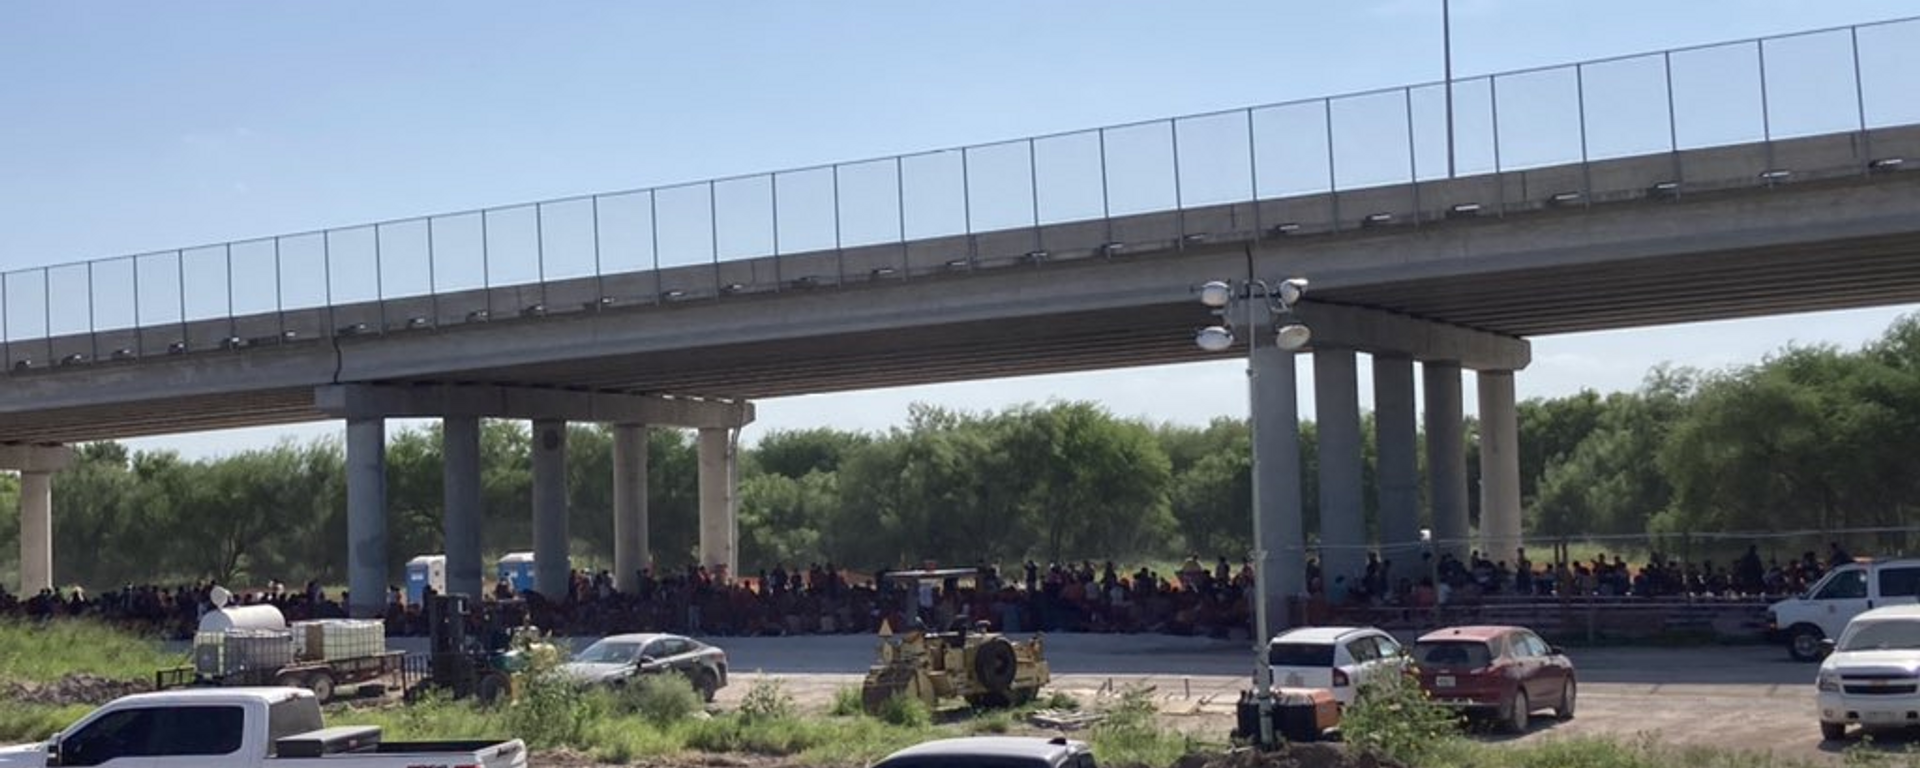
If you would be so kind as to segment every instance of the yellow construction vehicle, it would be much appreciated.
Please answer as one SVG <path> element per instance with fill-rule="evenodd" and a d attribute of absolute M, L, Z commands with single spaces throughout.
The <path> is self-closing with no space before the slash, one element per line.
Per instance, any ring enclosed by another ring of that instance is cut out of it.
<path fill-rule="evenodd" d="M 891 626 L 882 625 L 876 661 L 870 668 L 862 688 L 863 705 L 870 714 L 895 696 L 909 696 L 935 708 L 941 699 L 960 698 L 975 707 L 1008 706 L 1029 702 L 1051 679 L 1041 637 L 1019 642 L 989 629 L 983 621 L 969 628 L 962 624 L 947 632 L 926 632 L 915 624 L 896 633 Z M 919 587 L 923 583 L 977 579 L 977 569 L 927 570 L 887 573 L 906 593 L 905 617 L 917 617 Z"/>

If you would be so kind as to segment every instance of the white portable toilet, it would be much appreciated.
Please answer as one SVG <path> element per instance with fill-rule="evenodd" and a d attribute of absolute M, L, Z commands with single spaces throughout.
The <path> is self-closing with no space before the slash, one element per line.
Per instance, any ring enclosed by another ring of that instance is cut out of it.
<path fill-rule="evenodd" d="M 497 564 L 498 578 L 507 580 L 516 593 L 533 590 L 535 581 L 535 557 L 533 552 L 516 552 L 507 554 L 500 558 Z"/>
<path fill-rule="evenodd" d="M 409 560 L 406 566 L 407 583 L 406 588 L 406 596 L 410 605 L 421 605 L 424 600 L 425 589 L 431 587 L 436 593 L 444 594 L 446 590 L 446 559 L 444 555 L 422 555 Z"/>

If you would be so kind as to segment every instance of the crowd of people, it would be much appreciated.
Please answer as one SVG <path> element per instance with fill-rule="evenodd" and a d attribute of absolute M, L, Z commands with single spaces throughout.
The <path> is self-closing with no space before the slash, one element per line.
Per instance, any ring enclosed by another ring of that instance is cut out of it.
<path fill-rule="evenodd" d="M 709 636 L 872 633 L 880 629 L 941 628 L 985 622 L 1002 631 L 1146 632 L 1227 637 L 1250 626 L 1251 568 L 1233 571 L 1222 557 L 1216 567 L 1161 574 L 1145 567 L 1126 573 L 1110 562 L 1040 565 L 1030 561 L 1011 574 L 991 565 L 924 579 L 905 571 L 857 577 L 830 564 L 789 571 L 781 566 L 742 580 L 723 581 L 699 566 L 669 573 L 640 572 L 637 589 L 626 593 L 616 588 L 612 573 L 574 573 L 569 600 L 551 600 L 532 592 L 516 595 L 507 583 L 495 584 L 492 599 L 525 598 L 534 624 L 562 634 L 597 635 L 638 631 L 664 631 Z M 389 630 L 400 635 L 425 633 L 427 620 L 419 605 L 390 601 Z"/>
<path fill-rule="evenodd" d="M 1824 561 L 1811 550 L 1783 563 L 1777 557 L 1763 560 L 1756 545 L 1723 566 L 1708 560 L 1688 564 L 1656 552 L 1638 568 L 1628 564 L 1622 555 L 1597 555 L 1588 561 L 1575 560 L 1535 565 L 1523 547 L 1516 550 L 1512 565 L 1474 550 L 1464 561 L 1445 552 L 1436 563 L 1430 553 L 1422 552 L 1414 574 L 1401 576 L 1392 562 L 1370 553 L 1364 572 L 1352 579 L 1338 574 L 1329 583 L 1316 560 L 1308 563 L 1309 594 L 1334 606 L 1355 605 L 1424 607 L 1485 599 L 1489 597 L 1553 597 L 1568 596 L 1674 598 L 1772 598 L 1803 593 L 1832 567 L 1855 560 L 1839 543 L 1833 542 Z"/>
<path fill-rule="evenodd" d="M 1219 557 L 1210 565 L 1191 555 L 1167 574 L 1144 567 L 1128 571 L 1111 563 L 1026 563 L 1005 572 L 991 564 L 930 578 L 907 572 L 854 575 L 828 562 L 794 570 L 779 566 L 743 579 L 717 578 L 703 567 L 637 574 L 637 588 L 623 592 L 610 572 L 573 572 L 570 593 L 559 600 L 516 590 L 503 578 L 484 597 L 491 601 L 523 601 L 532 622 L 559 635 L 598 635 L 642 630 L 716 636 L 858 633 L 985 622 L 1002 631 L 1140 632 L 1244 638 L 1251 629 L 1252 564 Z M 1327 579 L 1316 559 L 1307 563 L 1305 600 L 1330 606 L 1430 607 L 1509 597 L 1757 597 L 1801 593 L 1833 566 L 1853 559 L 1836 542 L 1824 560 L 1809 552 L 1794 560 L 1763 562 L 1756 546 L 1724 566 L 1707 561 L 1686 563 L 1656 554 L 1635 568 L 1618 555 L 1536 566 L 1520 548 L 1511 563 L 1474 552 L 1464 559 L 1422 552 L 1410 572 L 1377 554 L 1369 554 L 1363 573 Z M 84 589 L 49 590 L 21 599 L 0 589 L 0 615 L 45 620 L 61 617 L 85 617 L 174 637 L 190 637 L 202 615 L 216 607 L 214 583 L 175 586 L 133 585 L 91 596 Z M 234 594 L 239 604 L 273 604 L 290 620 L 346 617 L 347 594 L 329 595 L 314 581 L 297 591 L 271 580 L 265 588 Z M 429 626 L 422 605 L 395 587 L 389 593 L 385 618 L 391 635 L 425 635 Z"/>

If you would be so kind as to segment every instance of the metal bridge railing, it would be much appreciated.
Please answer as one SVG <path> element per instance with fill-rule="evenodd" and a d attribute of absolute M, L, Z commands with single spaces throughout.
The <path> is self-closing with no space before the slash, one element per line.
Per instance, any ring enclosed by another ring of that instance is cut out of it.
<path fill-rule="evenodd" d="M 915 277 L 981 266 L 1113 253 L 1139 243 L 1176 247 L 1225 231 L 1252 237 L 1426 221 L 1471 209 L 1503 214 L 1515 201 L 1506 178 L 1547 187 L 1524 195 L 1583 205 L 1640 182 L 1607 169 L 1630 158 L 1672 158 L 1662 185 L 1774 184 L 1810 171 L 1866 173 L 1869 162 L 1893 160 L 1870 143 L 1880 129 L 1920 124 L 1920 17 L 1620 57 L 867 160 L 404 219 L 10 271 L 0 275 L 0 361 L 9 375 L 69 365 L 362 334 L 411 331 L 485 320 Z M 1681 159 L 1697 149 L 1764 145 L 1765 159 L 1721 158 L 1689 167 Z M 1779 157 L 1810 136 L 1851 136 L 1851 152 Z M 1281 201 L 1326 197 L 1332 210 L 1301 213 Z"/>

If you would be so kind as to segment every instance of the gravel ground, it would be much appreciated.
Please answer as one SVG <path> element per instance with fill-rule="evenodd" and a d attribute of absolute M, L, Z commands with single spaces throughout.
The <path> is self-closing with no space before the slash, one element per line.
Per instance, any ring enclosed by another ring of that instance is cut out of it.
<path fill-rule="evenodd" d="M 1521 743 L 1585 735 L 1656 739 L 1668 743 L 1771 752 L 1781 757 L 1840 762 L 1842 749 L 1859 741 L 1857 736 L 1841 743 L 1822 743 L 1814 714 L 1813 665 L 1791 662 L 1782 649 L 1769 646 L 1568 649 L 1581 679 L 1579 715 L 1563 723 L 1544 716 L 1523 736 L 1474 735 L 1487 741 Z M 1170 725 L 1223 738 L 1232 725 L 1232 706 L 1250 674 L 1250 650 L 1237 644 L 1182 638 L 1098 635 L 1054 635 L 1047 638 L 1047 652 L 1054 674 L 1054 687 L 1090 703 L 1104 692 L 1131 685 L 1152 685 Z M 718 699 L 724 707 L 737 703 L 757 673 L 776 678 L 805 706 L 826 707 L 837 688 L 859 684 L 874 642 L 872 637 L 716 638 L 729 652 L 735 677 Z M 1920 731 L 1875 733 L 1872 748 L 1892 752 L 1920 749 Z"/>

